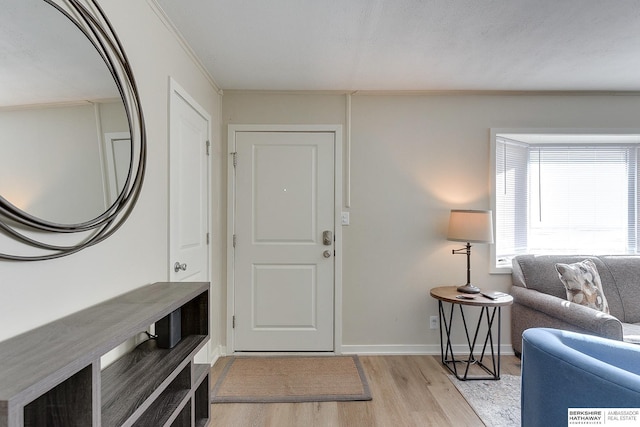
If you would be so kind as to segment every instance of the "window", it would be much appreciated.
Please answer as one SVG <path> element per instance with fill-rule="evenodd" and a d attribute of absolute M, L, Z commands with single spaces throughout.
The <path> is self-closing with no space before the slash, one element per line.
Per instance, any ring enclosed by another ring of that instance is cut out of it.
<path fill-rule="evenodd" d="M 638 181 L 637 166 L 640 147 L 640 134 L 564 134 L 502 133 L 493 131 L 492 136 L 494 178 L 493 199 L 496 234 L 495 243 L 492 248 L 493 270 L 510 267 L 512 258 L 519 254 L 634 254 L 638 252 Z"/>

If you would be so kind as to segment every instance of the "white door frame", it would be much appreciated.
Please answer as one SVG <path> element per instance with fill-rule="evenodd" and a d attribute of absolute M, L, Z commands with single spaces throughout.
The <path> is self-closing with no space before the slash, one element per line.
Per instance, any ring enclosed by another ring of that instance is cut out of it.
<path fill-rule="evenodd" d="M 116 200 L 120 192 L 118 186 L 119 181 L 118 170 L 118 162 L 114 150 L 115 144 L 119 141 L 127 141 L 130 146 L 131 140 L 131 136 L 129 132 L 108 132 L 104 134 L 102 143 L 101 152 L 103 160 L 104 178 L 105 209 L 106 208 L 110 207 Z M 122 178 L 126 179 L 126 175 Z"/>
<path fill-rule="evenodd" d="M 210 114 L 179 84 L 170 76 L 169 79 L 169 114 L 168 123 L 169 127 L 172 125 L 173 116 L 171 113 L 172 98 L 176 96 L 181 98 L 206 120 L 207 124 L 207 139 L 212 147 L 212 120 Z M 207 201 L 207 227 L 210 235 L 213 223 L 212 212 L 212 196 L 211 191 L 213 150 L 210 150 L 207 159 L 207 189 L 206 193 Z M 206 266 L 207 270 L 206 279 L 210 284 L 212 281 L 212 251 L 211 246 L 210 242 L 207 246 Z M 168 280 L 171 280 L 171 273 L 172 263 L 170 242 L 171 244 L 170 231 L 170 226 L 167 229 L 167 240 L 169 244 L 167 248 L 167 258 L 168 266 L 167 270 Z M 168 153 L 170 157 L 171 153 L 170 128 L 168 128 L 167 135 L 169 148 Z M 171 220 L 169 219 L 169 225 Z"/>
<path fill-rule="evenodd" d="M 342 228 L 341 224 L 342 196 L 342 152 L 343 154 L 342 139 L 343 134 L 342 125 L 229 125 L 227 144 L 228 149 L 227 178 L 227 296 L 227 316 L 226 320 L 227 352 L 232 355 L 235 351 L 233 328 L 233 320 L 235 296 L 234 258 L 233 238 L 235 227 L 235 177 L 234 168 L 235 136 L 236 132 L 328 132 L 334 133 L 334 213 L 335 235 L 334 282 L 334 353 L 341 354 L 342 338 Z"/>

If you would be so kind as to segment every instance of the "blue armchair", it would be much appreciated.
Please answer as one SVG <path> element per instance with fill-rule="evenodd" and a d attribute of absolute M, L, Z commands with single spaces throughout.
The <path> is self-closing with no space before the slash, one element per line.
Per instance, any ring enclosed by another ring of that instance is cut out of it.
<path fill-rule="evenodd" d="M 522 336 L 522 375 L 521 418 L 523 427 L 542 426 L 547 427 L 568 425 L 568 408 L 640 408 L 640 346 L 619 341 L 588 335 L 548 328 L 534 328 L 525 330 Z"/>

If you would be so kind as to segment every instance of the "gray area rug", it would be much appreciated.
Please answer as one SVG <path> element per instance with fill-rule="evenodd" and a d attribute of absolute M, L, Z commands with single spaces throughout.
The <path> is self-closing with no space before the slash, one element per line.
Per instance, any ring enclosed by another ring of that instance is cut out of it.
<path fill-rule="evenodd" d="M 450 380 L 471 406 L 487 427 L 515 427 L 520 426 L 521 422 L 520 415 L 520 383 L 521 377 L 512 375 L 501 375 L 501 379 L 497 381 L 487 380 L 463 381 L 457 380 L 453 375 L 449 375 Z"/>

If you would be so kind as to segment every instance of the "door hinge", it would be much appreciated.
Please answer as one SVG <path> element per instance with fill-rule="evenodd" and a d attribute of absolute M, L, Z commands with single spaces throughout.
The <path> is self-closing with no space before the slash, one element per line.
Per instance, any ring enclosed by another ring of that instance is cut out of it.
<path fill-rule="evenodd" d="M 234 314 L 232 317 L 232 327 L 234 330 L 236 323 L 236 318 Z"/>
<path fill-rule="evenodd" d="M 232 157 L 233 167 L 235 168 L 237 165 L 237 152 L 233 152 L 231 153 Z"/>
<path fill-rule="evenodd" d="M 210 233 L 207 232 L 206 235 L 206 244 L 209 245 L 210 243 Z"/>
<path fill-rule="evenodd" d="M 235 233 L 232 237 L 232 245 L 235 249 L 237 240 L 236 237 Z"/>
<path fill-rule="evenodd" d="M 211 145 L 209 140 L 207 140 L 206 143 L 206 154 L 207 156 L 210 155 L 210 145 Z"/>

